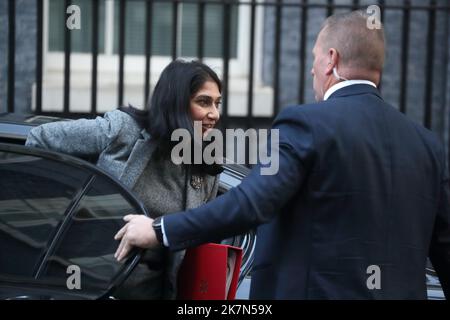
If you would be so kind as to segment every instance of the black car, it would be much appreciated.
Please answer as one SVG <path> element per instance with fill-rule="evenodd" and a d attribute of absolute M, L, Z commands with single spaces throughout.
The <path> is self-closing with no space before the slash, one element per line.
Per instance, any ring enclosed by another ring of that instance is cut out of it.
<path fill-rule="evenodd" d="M 31 128 L 36 125 L 60 120 L 56 118 L 36 116 L 21 116 L 10 114 L 0 116 L 0 186 L 0 299 L 89 299 L 110 298 L 115 288 L 123 282 L 139 261 L 141 252 L 136 249 L 124 263 L 118 263 L 113 256 L 118 244 L 113 239 L 114 234 L 124 225 L 123 216 L 130 213 L 147 215 L 146 210 L 139 200 L 117 180 L 90 162 L 60 153 L 22 146 Z M 256 236 L 253 230 L 246 234 L 223 240 L 222 242 L 243 248 L 243 261 L 239 278 L 240 284 L 251 269 Z M 226 165 L 220 179 L 219 193 L 223 193 L 237 185 L 248 172 L 247 168 L 235 165 Z"/>
<path fill-rule="evenodd" d="M 110 257 L 116 248 L 116 244 L 110 239 L 123 223 L 121 217 L 131 211 L 146 214 L 145 209 L 135 197 L 119 182 L 92 164 L 63 154 L 22 147 L 30 128 L 39 124 L 61 120 L 53 117 L 4 114 L 0 116 L 0 199 L 0 238 L 2 247 L 0 251 L 0 298 L 106 298 L 124 280 L 139 259 L 139 251 L 135 251 L 123 266 Z M 251 270 L 256 239 L 256 233 L 252 230 L 245 234 L 224 240 L 223 243 L 243 247 L 243 262 L 240 272 L 237 299 L 247 299 L 251 279 L 249 275 Z M 231 188 L 237 186 L 249 172 L 248 168 L 237 165 L 225 165 L 225 169 L 220 178 L 219 194 L 225 193 Z M 79 290 L 67 290 L 67 268 L 71 265 L 82 265 L 84 270 L 90 271 L 86 276 L 86 287 Z M 431 263 L 427 261 L 426 282 L 429 299 L 445 299 L 443 291 Z M 95 233 L 95 239 L 102 237 L 100 243 L 92 243 L 91 233 Z"/>

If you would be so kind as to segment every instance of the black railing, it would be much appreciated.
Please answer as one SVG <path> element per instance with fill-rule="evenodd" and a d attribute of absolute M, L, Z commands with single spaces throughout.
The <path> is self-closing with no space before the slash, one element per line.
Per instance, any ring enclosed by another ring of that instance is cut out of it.
<path fill-rule="evenodd" d="M 97 85 L 98 63 L 98 57 L 99 27 L 99 0 L 92 0 L 92 21 L 93 25 L 92 30 L 92 63 L 91 86 L 91 113 L 96 115 L 97 111 Z"/>
<path fill-rule="evenodd" d="M 230 50 L 230 31 L 229 33 L 231 23 L 230 22 L 230 12 L 231 10 L 229 1 L 224 3 L 223 12 L 223 33 L 222 37 L 223 43 L 222 42 L 223 56 L 223 79 L 227 79 L 223 81 L 222 92 L 222 105 L 223 109 L 222 123 L 226 125 L 228 120 L 228 111 L 229 89 L 229 72 Z"/>
<path fill-rule="evenodd" d="M 400 94 L 399 103 L 399 108 L 401 112 L 406 113 L 406 104 L 407 88 L 406 84 L 408 73 L 408 67 L 407 69 L 408 63 L 409 51 L 410 17 L 410 0 L 405 0 L 405 5 L 406 7 L 403 12 L 402 29 L 404 31 L 402 34 L 402 45 L 401 58 L 404 62 L 401 66 Z"/>
<path fill-rule="evenodd" d="M 199 3 L 198 14 L 198 18 L 197 22 L 198 26 L 198 32 L 197 53 L 197 57 L 200 61 L 203 59 L 204 53 L 204 49 L 203 51 L 204 45 L 204 23 L 205 15 L 204 17 L 205 11 L 205 5 L 204 1 Z"/>
<path fill-rule="evenodd" d="M 119 51 L 118 56 L 119 54 L 119 72 L 118 79 L 119 77 L 118 90 L 118 104 L 119 106 L 123 105 L 124 83 L 124 69 L 125 47 L 125 27 L 126 7 L 125 0 L 119 0 Z"/>
<path fill-rule="evenodd" d="M 302 4 L 305 6 L 301 10 L 300 32 L 300 40 L 299 57 L 300 75 L 298 93 L 298 102 L 305 102 L 305 76 L 307 72 L 306 67 L 306 57 L 307 33 L 306 35 L 307 29 L 307 9 L 306 5 L 308 4 L 308 0 L 302 0 Z M 330 6 L 328 11 L 332 10 Z"/>
<path fill-rule="evenodd" d="M 36 84 L 36 105 L 35 107 L 38 114 L 42 112 L 42 88 L 43 66 L 43 22 L 44 24 L 43 17 L 43 0 L 37 0 L 37 16 L 36 23 L 37 21 L 36 30 L 36 80 L 35 78 Z M 12 107 L 14 110 L 14 105 L 12 102 Z"/>
<path fill-rule="evenodd" d="M 280 0 L 276 0 L 275 15 L 275 37 L 274 60 L 274 75 L 273 86 L 274 90 L 273 101 L 274 114 L 277 114 L 279 110 L 279 103 L 280 81 L 280 63 L 281 35 L 281 31 L 282 5 L 281 7 L 282 1 Z"/>
<path fill-rule="evenodd" d="M 144 97 L 144 101 L 146 105 L 149 99 L 150 91 L 150 86 L 151 66 L 151 62 L 152 40 L 152 32 L 153 10 L 153 1 L 146 1 L 146 26 L 145 49 L 145 74 Z"/>
<path fill-rule="evenodd" d="M 7 93 L 8 101 L 8 112 L 13 112 L 15 103 L 15 94 L 14 90 L 15 84 L 15 27 L 15 0 L 9 0 L 8 5 L 8 26 L 9 30 L 8 43 L 8 95 Z"/>
<path fill-rule="evenodd" d="M 144 101 L 147 101 L 151 88 L 152 32 L 152 22 L 157 14 L 155 3 L 172 3 L 172 32 L 170 42 L 170 57 L 175 60 L 181 52 L 178 31 L 180 22 L 179 17 L 180 4 L 197 4 L 197 35 L 196 58 L 202 60 L 205 56 L 205 18 L 206 5 L 222 6 L 223 10 L 222 30 L 223 98 L 222 123 L 226 128 L 231 123 L 235 126 L 268 126 L 281 107 L 280 98 L 281 87 L 280 72 L 282 52 L 282 29 L 283 11 L 296 7 L 299 11 L 299 28 L 298 59 L 299 73 L 297 101 L 300 105 L 306 101 L 305 90 L 311 90 L 306 84 L 309 73 L 308 66 L 308 43 L 307 39 L 310 15 L 310 11 L 315 8 L 324 9 L 326 14 L 330 15 L 338 9 L 352 10 L 358 8 L 367 8 L 357 0 L 350 1 L 346 4 L 336 4 L 334 0 L 329 0 L 318 3 L 312 0 L 285 1 L 281 0 L 262 1 L 252 0 L 138 0 L 145 2 L 146 27 L 145 50 Z M 400 54 L 401 62 L 398 88 L 399 92 L 397 104 L 401 112 L 408 112 L 408 68 L 410 60 L 411 16 L 414 12 L 425 12 L 428 17 L 426 38 L 423 42 L 426 47 L 425 67 L 422 74 L 425 76 L 423 125 L 432 129 L 433 117 L 432 107 L 435 88 L 433 66 L 435 55 L 437 13 L 446 13 L 448 18 L 450 11 L 450 4 L 441 5 L 436 0 L 420 5 L 412 5 L 410 0 L 404 0 L 401 5 L 391 5 L 385 0 L 372 1 L 381 7 L 382 19 L 389 10 L 402 12 L 401 27 L 401 47 Z M 47 112 L 42 104 L 43 76 L 43 33 L 44 27 L 43 0 L 35 0 L 37 12 L 36 70 L 35 112 L 39 114 L 54 114 L 69 117 L 75 117 L 98 114 L 97 91 L 99 43 L 99 16 L 100 0 L 92 0 L 92 40 L 91 45 L 92 63 L 90 113 L 73 113 L 70 107 L 71 43 L 71 31 L 64 26 L 64 73 L 62 113 Z M 248 76 L 246 116 L 242 117 L 229 116 L 229 97 L 230 61 L 232 57 L 230 40 L 231 12 L 233 7 L 249 7 L 249 18 Z M 268 81 L 273 89 L 273 115 L 269 117 L 255 117 L 254 95 L 255 91 L 254 69 L 261 67 L 255 65 L 255 52 L 257 9 L 262 7 L 267 8 L 273 7 L 274 13 L 274 47 L 272 61 L 272 75 Z M 16 0 L 8 0 L 8 71 L 7 112 L 15 111 L 15 66 Z M 119 106 L 123 104 L 125 83 L 124 62 L 126 51 L 126 0 L 116 0 L 119 4 L 118 29 L 118 85 L 117 89 Z M 448 49 L 449 28 L 447 19 L 446 41 L 443 45 Z M 65 0 L 64 17 L 67 17 L 66 8 L 72 4 L 72 0 Z M 446 75 L 443 84 L 445 93 L 448 80 Z M 444 67 L 448 68 L 448 51 Z"/>
<path fill-rule="evenodd" d="M 178 15 L 179 11 L 179 1 L 177 0 L 173 0 L 172 9 L 172 20 L 173 24 L 172 29 L 172 41 L 171 52 L 172 60 L 176 59 L 178 55 L 177 48 L 177 42 L 178 36 L 177 38 L 178 31 L 179 19 Z"/>
<path fill-rule="evenodd" d="M 435 37 L 436 15 L 436 10 L 430 10 L 429 13 L 427 32 L 427 38 L 426 71 L 426 79 L 430 81 L 426 81 L 425 95 L 425 99 L 424 103 L 425 107 L 424 126 L 431 129 L 432 113 L 433 80 L 433 74 L 434 66 L 433 68 Z M 436 0 L 431 0 L 431 6 L 436 6 Z"/>
<path fill-rule="evenodd" d="M 71 33 L 69 27 L 64 27 L 65 32 L 64 33 L 64 90 L 63 113 L 66 115 L 70 113 L 70 80 L 71 58 Z M 66 10 L 71 4 L 71 0 L 65 0 L 65 4 L 62 14 L 66 17 Z"/>
<path fill-rule="evenodd" d="M 249 58 L 249 67 L 248 78 L 247 101 L 247 110 L 248 108 L 247 117 L 247 121 L 246 126 L 250 128 L 255 126 L 252 120 L 253 108 L 253 94 L 254 78 L 255 42 L 255 30 L 256 8 L 256 0 L 252 0 L 250 10 L 250 35 Z"/>

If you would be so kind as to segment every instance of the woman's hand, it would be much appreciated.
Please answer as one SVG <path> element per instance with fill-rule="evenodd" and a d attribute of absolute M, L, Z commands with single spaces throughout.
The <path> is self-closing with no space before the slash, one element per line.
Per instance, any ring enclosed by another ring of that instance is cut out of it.
<path fill-rule="evenodd" d="M 115 253 L 114 257 L 120 262 L 126 257 L 134 246 L 144 248 L 156 247 L 159 243 L 157 239 L 152 224 L 154 220 L 143 215 L 134 215 L 130 214 L 122 218 L 128 223 L 118 231 L 114 238 L 116 240 L 121 240 L 118 248 Z"/>

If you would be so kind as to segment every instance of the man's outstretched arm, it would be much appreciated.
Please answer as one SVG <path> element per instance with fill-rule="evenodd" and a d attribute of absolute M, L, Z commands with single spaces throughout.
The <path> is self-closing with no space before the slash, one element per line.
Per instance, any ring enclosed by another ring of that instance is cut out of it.
<path fill-rule="evenodd" d="M 280 210 L 300 189 L 311 165 L 313 154 L 313 140 L 312 131 L 303 119 L 299 117 L 299 110 L 295 108 L 284 109 L 274 123 L 274 129 L 279 130 L 279 145 L 270 149 L 271 154 L 278 151 L 278 172 L 271 175 L 261 175 L 263 165 L 256 166 L 240 185 L 214 200 L 200 207 L 193 209 L 164 216 L 164 228 L 169 244 L 170 249 L 177 250 L 225 238 L 242 233 L 256 226 L 271 220 Z M 132 218 L 128 223 L 118 234 L 115 239 L 123 239 L 115 258 L 124 256 L 124 250 L 134 245 L 148 247 L 154 246 L 157 242 L 153 230 L 150 226 L 147 235 L 135 232 L 142 229 L 135 226 Z M 145 244 L 140 241 L 146 239 Z M 129 251 L 125 250 L 125 255 Z"/>

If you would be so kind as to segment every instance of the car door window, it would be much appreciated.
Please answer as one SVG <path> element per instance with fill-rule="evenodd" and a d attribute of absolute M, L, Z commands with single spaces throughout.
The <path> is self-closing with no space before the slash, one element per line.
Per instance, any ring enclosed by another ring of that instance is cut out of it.
<path fill-rule="evenodd" d="M 113 239 L 115 234 L 125 223 L 122 218 L 127 214 L 146 214 L 144 207 L 124 186 L 96 167 L 84 161 L 68 156 L 14 145 L 0 144 L 0 298 L 17 298 L 20 292 L 45 290 L 44 298 L 96 298 L 105 296 L 123 281 L 136 264 L 140 256 L 137 248 L 124 263 L 118 263 L 113 256 L 119 243 Z M 70 277 L 78 272 L 80 286 L 73 286 Z"/>
<path fill-rule="evenodd" d="M 79 267 L 81 277 L 80 290 L 88 293 L 92 291 L 107 290 L 112 278 L 118 273 L 122 265 L 116 261 L 113 255 L 119 244 L 113 240 L 115 233 L 124 225 L 123 216 L 132 213 L 139 213 L 138 209 L 131 204 L 120 189 L 105 178 L 96 176 L 72 214 L 71 219 L 63 237 L 54 252 L 48 259 L 48 265 L 42 277 L 50 283 L 65 287 L 68 276 L 67 270 L 70 265 Z"/>
<path fill-rule="evenodd" d="M 62 163 L 28 155 L 6 152 L 0 152 L 0 241 L 2 247 L 0 251 L 0 277 L 10 279 L 15 276 L 26 277 L 32 277 L 38 268 L 40 259 L 44 256 L 48 244 L 57 228 L 76 193 L 86 181 L 89 173 L 82 170 L 76 170 Z"/>

